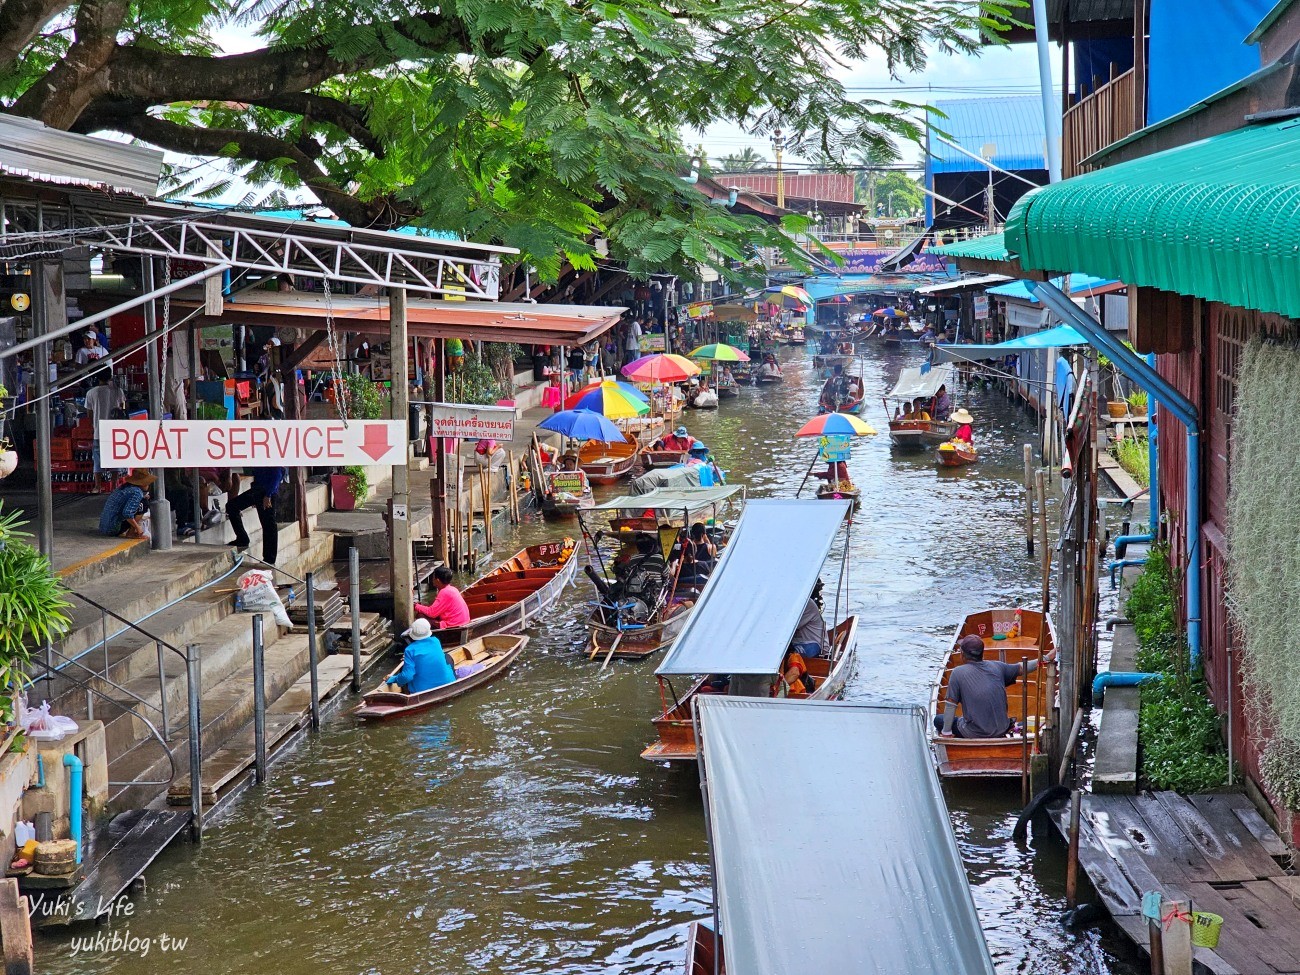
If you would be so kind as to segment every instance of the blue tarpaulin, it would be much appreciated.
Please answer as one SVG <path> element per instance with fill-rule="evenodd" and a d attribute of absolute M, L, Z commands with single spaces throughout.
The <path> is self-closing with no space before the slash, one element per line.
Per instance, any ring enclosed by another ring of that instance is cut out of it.
<path fill-rule="evenodd" d="M 1057 327 L 1033 333 L 1001 343 L 990 345 L 970 345 L 936 344 L 934 348 L 936 362 L 959 361 L 999 358 L 1021 352 L 1090 344 L 1087 340 L 1071 326 L 1062 325 Z"/>
<path fill-rule="evenodd" d="M 1069 276 L 1069 293 L 1073 296 L 1085 296 L 1111 289 L 1119 284 L 1118 280 L 1091 276 L 1084 274 L 1074 273 Z M 1038 300 L 1031 291 L 1026 281 L 1013 281 L 1009 283 L 986 289 L 988 294 L 1004 298 L 1009 298 L 1039 304 Z M 1051 283 L 1065 291 L 1065 277 L 1053 278 Z"/>
<path fill-rule="evenodd" d="M 1260 67 L 1259 51 L 1244 40 L 1275 4 L 1273 0 L 1152 0 L 1150 12 L 1147 125 L 1153 124 L 1176 114 L 1250 74 Z"/>

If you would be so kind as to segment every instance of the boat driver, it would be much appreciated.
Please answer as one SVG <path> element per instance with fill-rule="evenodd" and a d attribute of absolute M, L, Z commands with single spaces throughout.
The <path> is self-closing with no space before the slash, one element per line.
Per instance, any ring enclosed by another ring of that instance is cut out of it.
<path fill-rule="evenodd" d="M 432 628 L 428 620 L 422 617 L 414 620 L 409 629 L 402 634 L 411 640 L 404 651 L 402 668 L 389 678 L 390 688 L 409 695 L 423 692 L 454 682 L 456 675 L 439 639 L 432 635 Z"/>
<path fill-rule="evenodd" d="M 696 442 L 689 434 L 685 425 L 676 427 L 672 434 L 666 435 L 659 440 L 659 447 L 664 450 L 688 452 Z"/>
<path fill-rule="evenodd" d="M 1020 678 L 1036 671 L 1040 661 L 1033 659 L 1014 664 L 984 660 L 985 644 L 979 636 L 970 633 L 958 643 L 964 662 L 953 669 L 949 676 L 944 714 L 934 717 L 935 725 L 943 737 L 955 737 L 971 739 L 1001 738 L 1011 733 L 1014 723 L 1009 714 L 1006 688 L 1012 685 Z M 1052 650 L 1042 658 L 1049 662 L 1055 659 L 1056 651 Z M 963 710 L 959 718 L 955 712 L 959 704 Z"/>

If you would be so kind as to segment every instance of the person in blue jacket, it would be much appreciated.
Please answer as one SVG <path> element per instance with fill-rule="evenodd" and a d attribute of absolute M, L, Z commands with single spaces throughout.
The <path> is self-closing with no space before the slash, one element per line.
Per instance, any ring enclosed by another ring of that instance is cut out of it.
<path fill-rule="evenodd" d="M 390 678 L 389 683 L 403 693 L 414 694 L 433 689 L 452 682 L 456 679 L 456 675 L 444 651 L 440 640 L 432 635 L 432 628 L 428 619 L 420 618 L 414 621 L 409 629 L 402 634 L 411 641 L 405 649 L 402 669 Z"/>

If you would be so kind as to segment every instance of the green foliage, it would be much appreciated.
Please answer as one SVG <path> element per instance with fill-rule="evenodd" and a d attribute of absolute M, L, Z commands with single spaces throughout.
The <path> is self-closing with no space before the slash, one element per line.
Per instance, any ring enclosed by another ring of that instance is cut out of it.
<path fill-rule="evenodd" d="M 107 6 L 79 0 L 63 9 L 31 3 L 6 21 L 8 47 L 0 38 L 0 97 L 11 110 L 78 131 L 114 130 L 214 164 L 172 174 L 192 194 L 235 176 L 258 189 L 307 189 L 346 220 L 364 226 L 416 225 L 518 247 L 546 280 L 556 279 L 565 261 L 580 270 L 594 267 L 593 235 L 609 239 L 611 259 L 626 263 L 634 275 L 735 263 L 727 279 L 742 282 L 759 274 L 758 251 L 771 246 L 806 267 L 788 232 L 713 204 L 681 178 L 691 167 L 680 133 L 728 122 L 761 143 L 780 125 L 792 156 L 822 155 L 843 163 L 861 146 L 896 159 L 895 140 L 918 141 L 924 130 L 907 103 L 861 97 L 844 86 L 839 68 L 848 61 L 874 59 L 895 75 L 921 70 L 930 52 L 974 51 L 984 37 L 996 37 L 1025 0 L 704 0 L 571 3 L 558 0 L 464 0 L 399 4 L 368 0 L 252 0 L 231 4 L 184 0 Z M 253 25 L 263 45 L 230 63 L 213 59 L 216 32 Z M 27 8 L 47 11 L 24 25 Z"/>
<path fill-rule="evenodd" d="M 52 570 L 49 560 L 23 539 L 32 537 L 20 528 L 25 525 L 20 512 L 4 512 L 0 501 L 0 687 L 18 686 L 28 678 L 23 669 L 30 661 L 30 649 L 64 633 L 69 625 L 67 590 Z"/>
<path fill-rule="evenodd" d="M 1127 617 L 1133 621 L 1139 646 L 1138 664 L 1140 671 L 1149 672 L 1164 670 L 1164 648 L 1169 640 L 1178 635 L 1177 596 L 1177 581 L 1170 563 L 1168 546 L 1155 544 L 1149 551 L 1146 564 L 1131 588 L 1126 606 Z M 1144 665 L 1143 654 L 1158 654 Z"/>
<path fill-rule="evenodd" d="M 1290 778 L 1297 774 L 1292 760 L 1300 748 L 1300 655 L 1296 649 L 1296 595 L 1300 588 L 1300 507 L 1295 504 L 1295 489 L 1300 480 L 1300 454 L 1292 448 L 1284 405 L 1294 401 L 1296 384 L 1300 382 L 1300 352 L 1289 346 L 1265 344 L 1257 337 L 1246 346 L 1241 357 L 1231 441 L 1231 476 L 1228 499 L 1226 581 L 1241 674 L 1241 697 L 1247 704 L 1245 717 L 1253 737 L 1270 743 L 1272 775 L 1264 774 L 1266 786 L 1283 785 L 1282 765 L 1291 761 Z"/>
<path fill-rule="evenodd" d="M 1148 396 L 1145 390 L 1137 389 L 1130 393 L 1127 398 L 1127 402 L 1129 406 L 1129 411 L 1131 415 L 1142 415 L 1146 413 L 1148 406 Z"/>
<path fill-rule="evenodd" d="M 451 401 L 468 404 L 491 405 L 503 398 L 502 385 L 487 362 L 479 362 L 472 356 L 467 356 L 460 370 L 449 377 L 448 390 Z"/>
<path fill-rule="evenodd" d="M 361 466 L 350 465 L 341 468 L 340 473 L 349 478 L 348 485 L 353 496 L 359 504 L 365 501 L 368 496 L 369 485 L 366 469 Z"/>
<path fill-rule="evenodd" d="M 1122 438 L 1114 444 L 1114 451 L 1121 467 L 1143 487 L 1149 487 L 1149 441 L 1145 436 L 1134 438 Z"/>
<path fill-rule="evenodd" d="M 1160 673 L 1162 679 L 1142 684 L 1139 729 L 1142 774 L 1151 787 L 1186 792 L 1204 791 L 1226 782 L 1227 760 L 1220 731 L 1221 721 L 1207 695 L 1202 674 L 1191 670 L 1189 648 L 1177 622 L 1177 581 L 1166 546 L 1152 547 L 1145 567 L 1132 586 L 1126 608 L 1139 642 L 1136 662 L 1139 672 Z"/>
<path fill-rule="evenodd" d="M 347 416 L 351 419 L 382 419 L 388 415 L 388 403 L 378 385 L 359 373 L 350 372 L 342 374 L 344 397 L 346 401 Z"/>

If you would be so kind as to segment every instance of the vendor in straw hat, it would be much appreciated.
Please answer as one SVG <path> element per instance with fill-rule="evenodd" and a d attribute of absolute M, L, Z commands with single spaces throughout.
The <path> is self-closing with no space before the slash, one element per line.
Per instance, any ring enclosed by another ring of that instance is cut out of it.
<path fill-rule="evenodd" d="M 952 439 L 973 443 L 972 429 L 973 417 L 965 408 L 959 408 L 950 414 L 949 421 L 958 424 Z"/>
<path fill-rule="evenodd" d="M 147 492 L 155 480 L 155 476 L 145 469 L 137 469 L 126 478 L 124 484 L 108 495 L 102 510 L 98 531 L 102 534 L 113 537 L 146 538 L 140 519 L 144 511 Z"/>

